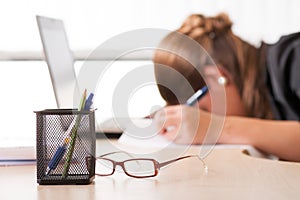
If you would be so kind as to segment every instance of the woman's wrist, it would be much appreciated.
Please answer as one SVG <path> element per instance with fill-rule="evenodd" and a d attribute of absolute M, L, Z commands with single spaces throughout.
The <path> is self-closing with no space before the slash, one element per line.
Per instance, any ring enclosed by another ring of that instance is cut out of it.
<path fill-rule="evenodd" d="M 255 119 L 248 118 L 242 117 L 230 116 L 226 116 L 224 122 L 224 124 L 221 136 L 219 142 L 225 144 L 245 144 L 254 145 L 255 143 L 253 135 L 250 133 L 255 133 L 256 126 Z"/>

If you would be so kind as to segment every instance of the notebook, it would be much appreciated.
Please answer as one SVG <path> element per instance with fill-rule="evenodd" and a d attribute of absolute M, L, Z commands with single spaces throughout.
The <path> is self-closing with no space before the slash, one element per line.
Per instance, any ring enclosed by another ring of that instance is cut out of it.
<path fill-rule="evenodd" d="M 57 107 L 61 109 L 68 108 L 76 108 L 76 105 L 78 105 L 80 97 L 80 91 L 83 91 L 84 86 L 78 84 L 74 67 L 74 60 L 73 55 L 69 47 L 69 45 L 63 22 L 62 20 L 50 18 L 42 16 L 36 16 L 38 26 L 40 35 L 42 41 L 45 58 L 47 63 L 52 83 L 56 101 Z M 95 127 L 97 132 L 106 133 L 114 133 L 118 134 L 122 133 L 129 119 L 125 118 L 112 118 L 102 121 L 96 118 L 96 123 Z"/>

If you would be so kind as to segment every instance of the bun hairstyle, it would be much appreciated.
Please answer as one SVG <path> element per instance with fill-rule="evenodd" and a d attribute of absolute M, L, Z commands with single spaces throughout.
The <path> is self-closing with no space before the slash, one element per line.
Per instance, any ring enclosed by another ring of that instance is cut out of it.
<path fill-rule="evenodd" d="M 215 17 L 204 17 L 203 15 L 197 14 L 190 15 L 184 22 L 180 28 L 177 31 L 186 35 L 196 40 L 204 35 L 206 35 L 213 39 L 217 36 L 226 33 L 227 31 L 231 31 L 232 22 L 229 18 L 225 13 L 221 13 Z"/>
<path fill-rule="evenodd" d="M 163 49 L 170 49 L 176 52 L 184 52 L 184 55 L 188 55 L 185 61 L 177 55 L 169 53 L 161 53 L 161 51 L 156 52 L 153 60 L 155 64 L 155 74 L 157 81 L 164 80 L 164 82 L 169 81 L 169 85 L 177 85 L 176 87 L 181 88 L 176 95 L 165 87 L 158 84 L 159 91 L 168 104 L 177 104 L 182 102 L 192 94 L 185 92 L 186 90 L 183 85 L 179 83 L 181 80 L 177 77 L 170 74 L 167 75 L 159 69 L 158 64 L 162 64 L 168 66 L 182 74 L 189 82 L 195 92 L 206 83 L 199 73 L 207 64 L 208 57 L 203 59 L 209 55 L 216 64 L 224 69 L 228 72 L 230 80 L 236 85 L 247 112 L 247 116 L 251 117 L 266 118 L 271 118 L 270 106 L 268 102 L 264 76 L 265 66 L 262 64 L 260 56 L 261 54 L 260 50 L 246 42 L 232 33 L 232 22 L 226 13 L 221 13 L 213 17 L 209 17 L 199 14 L 193 14 L 186 18 L 186 19 L 178 30 L 172 32 L 161 41 L 159 47 Z M 208 54 L 199 56 L 197 65 L 194 67 L 189 62 L 195 54 L 191 48 L 181 40 L 173 36 L 179 33 L 189 37 L 201 45 Z M 198 69 L 194 70 L 196 66 Z"/>

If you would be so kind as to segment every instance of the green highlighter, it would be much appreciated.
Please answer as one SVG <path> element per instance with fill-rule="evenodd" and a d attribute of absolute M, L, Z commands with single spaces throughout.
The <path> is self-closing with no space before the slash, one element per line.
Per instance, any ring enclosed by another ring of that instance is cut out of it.
<path fill-rule="evenodd" d="M 79 114 L 76 119 L 75 125 L 72 128 L 72 132 L 70 140 L 71 140 L 70 143 L 66 157 L 66 161 L 64 165 L 63 174 L 62 172 L 62 177 L 65 178 L 68 176 L 68 172 L 70 167 L 71 160 L 73 155 L 75 144 L 76 139 L 77 135 L 77 131 L 81 120 L 81 114 Z M 81 111 L 84 111 L 85 107 L 87 92 L 87 90 L 85 89 L 80 102 L 79 109 L 77 110 Z"/>

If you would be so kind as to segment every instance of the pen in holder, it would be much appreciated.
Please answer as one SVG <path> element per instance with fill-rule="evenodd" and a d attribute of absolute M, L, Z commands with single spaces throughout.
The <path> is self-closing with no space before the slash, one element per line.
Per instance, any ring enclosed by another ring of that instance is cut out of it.
<path fill-rule="evenodd" d="M 40 184 L 88 184 L 93 181 L 95 174 L 95 163 L 93 158 L 95 155 L 95 124 L 94 111 L 81 111 L 70 109 L 49 109 L 36 112 L 36 135 L 37 175 L 37 182 Z"/>

